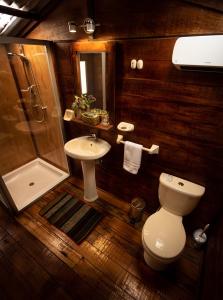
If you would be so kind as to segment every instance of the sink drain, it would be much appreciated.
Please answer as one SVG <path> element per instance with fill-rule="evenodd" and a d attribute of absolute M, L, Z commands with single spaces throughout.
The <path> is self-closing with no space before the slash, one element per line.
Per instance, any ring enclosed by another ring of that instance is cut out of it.
<path fill-rule="evenodd" d="M 33 186 L 35 183 L 34 182 L 30 182 L 29 185 L 29 186 Z"/>

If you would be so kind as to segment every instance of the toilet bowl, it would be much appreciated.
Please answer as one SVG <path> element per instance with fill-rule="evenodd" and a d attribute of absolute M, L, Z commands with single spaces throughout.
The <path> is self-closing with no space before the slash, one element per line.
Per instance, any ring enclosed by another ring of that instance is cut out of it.
<path fill-rule="evenodd" d="M 142 242 L 144 250 L 144 258 L 146 263 L 155 270 L 163 270 L 170 264 L 179 258 L 185 246 L 186 240 L 186 233 L 182 222 L 183 216 L 191 212 L 197 204 L 204 193 L 205 189 L 201 186 L 165 173 L 160 174 L 159 195 L 159 199 L 161 206 L 160 210 L 150 216 L 146 221 L 143 227 L 142 234 Z"/>
<path fill-rule="evenodd" d="M 174 261 L 179 257 L 183 250 L 186 242 L 186 236 L 184 228 L 182 222 L 182 217 L 172 214 L 162 208 L 146 220 L 143 229 L 142 237 L 142 241 L 144 249 L 144 257 L 146 262 L 150 265 L 152 264 L 154 269 L 160 270 L 165 269 L 166 265 Z"/>

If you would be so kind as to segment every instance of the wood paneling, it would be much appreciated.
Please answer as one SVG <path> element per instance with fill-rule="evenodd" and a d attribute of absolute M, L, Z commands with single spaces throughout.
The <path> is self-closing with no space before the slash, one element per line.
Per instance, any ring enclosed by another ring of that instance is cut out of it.
<path fill-rule="evenodd" d="M 206 34 L 216 32 L 223 32 L 223 27 L 222 16 L 220 13 L 207 10 L 200 7 L 184 1 L 176 0 L 171 1 L 165 0 L 152 1 L 144 0 L 139 2 L 126 0 L 122 1 L 104 0 L 95 0 L 95 14 L 97 22 L 102 26 L 96 29 L 96 37 L 106 39 L 131 38 L 150 36 L 170 36 L 194 34 Z"/>
<path fill-rule="evenodd" d="M 199 5 L 205 8 L 210 9 L 210 8 L 220 12 L 223 12 L 223 3 L 221 1 L 215 0 L 186 0 L 184 1 Z"/>
<path fill-rule="evenodd" d="M 143 0 L 139 2 L 126 0 L 122 1 L 106 0 L 94 0 L 94 9 L 95 21 L 102 25 L 96 28 L 95 37 L 102 39 L 132 38 L 154 36 L 171 36 L 195 34 L 202 34 L 223 33 L 223 28 L 222 15 L 218 12 L 208 10 L 188 2 L 179 0 L 161 0 L 153 1 Z M 67 22 L 73 20 L 79 25 L 87 15 L 87 1 L 78 1 L 67 1 L 58 5 L 55 10 L 27 36 L 31 38 L 47 39 L 52 40 L 67 40 L 71 39 L 75 40 L 86 39 L 88 38 L 81 27 L 75 35 L 68 32 Z"/>
<path fill-rule="evenodd" d="M 61 103 L 63 111 L 68 107 L 70 108 L 77 90 L 78 90 L 77 80 L 75 80 L 74 76 L 73 57 L 72 59 L 71 43 L 67 42 L 56 43 L 55 48 L 56 57 L 57 69 L 56 67 L 57 76 L 59 83 L 60 94 L 62 99 Z"/>
<path fill-rule="evenodd" d="M 0 108 L 1 112 L 0 125 L 0 157 L 1 161 L 0 166 L 0 174 L 3 175 L 24 164 L 37 157 L 36 156 L 35 149 L 32 141 L 30 133 L 25 135 L 22 133 L 17 131 L 16 126 L 18 123 L 23 122 L 26 124 L 26 118 L 23 111 L 20 100 L 9 63 L 8 58 L 7 51 L 3 45 L 0 48 L 0 63 L 1 67 L 0 78 Z M 24 126 L 28 129 L 27 125 Z"/>
<path fill-rule="evenodd" d="M 39 155 L 60 168 L 67 171 L 67 165 L 66 158 L 64 152 L 64 142 L 62 133 L 60 125 L 60 117 L 61 119 L 60 109 L 56 102 L 55 95 L 53 90 L 53 86 L 48 63 L 47 59 L 47 55 L 45 46 L 35 45 L 24 45 L 24 52 L 30 61 L 30 65 L 32 69 L 36 83 L 39 96 L 37 101 L 40 106 L 46 106 L 46 121 L 42 123 L 37 124 L 43 127 L 41 132 L 39 134 L 34 132 L 33 133 L 36 142 L 37 148 Z M 39 118 L 41 118 L 43 114 L 39 113 Z"/>
<path fill-rule="evenodd" d="M 70 33 L 68 29 L 68 22 L 73 21 L 77 24 L 82 25 L 83 21 L 87 16 L 87 10 L 86 1 L 79 0 L 75 1 L 64 1 L 57 5 L 56 9 L 51 13 L 47 17 L 47 18 L 40 23 L 28 36 L 30 38 L 34 38 L 50 40 L 62 40 L 69 39 L 67 40 L 76 39 L 86 39 L 88 38 L 84 32 L 84 31 L 81 27 L 76 34 Z"/>
<path fill-rule="evenodd" d="M 125 135 L 125 139 L 142 144 L 149 148 L 153 143 L 160 145 L 160 152 L 158 156 L 153 156 L 143 153 L 141 167 L 137 176 L 128 173 L 122 169 L 123 153 L 123 145 L 116 145 L 115 141 L 118 133 L 115 129 L 107 133 L 101 131 L 100 135 L 112 144 L 112 149 L 102 160 L 102 164 L 97 167 L 97 185 L 129 201 L 136 196 L 141 196 L 146 200 L 148 211 L 153 212 L 159 205 L 157 193 L 158 189 L 158 180 L 160 173 L 164 171 L 206 186 L 206 193 L 199 206 L 188 219 L 191 227 L 198 226 L 214 221 L 215 215 L 222 206 L 221 201 L 222 186 L 221 181 L 221 176 L 223 169 L 223 156 L 222 152 L 223 142 L 223 110 L 222 97 L 223 91 L 221 82 L 223 78 L 223 74 L 180 71 L 175 69 L 171 61 L 172 51 L 176 38 L 155 39 L 118 42 L 116 70 L 117 81 L 116 88 L 116 113 L 117 123 L 124 120 L 135 124 L 135 132 Z M 90 131 L 71 124 L 66 124 L 68 138 L 88 133 Z M 144 70 L 131 70 L 130 63 L 132 58 L 141 58 L 144 62 Z"/>

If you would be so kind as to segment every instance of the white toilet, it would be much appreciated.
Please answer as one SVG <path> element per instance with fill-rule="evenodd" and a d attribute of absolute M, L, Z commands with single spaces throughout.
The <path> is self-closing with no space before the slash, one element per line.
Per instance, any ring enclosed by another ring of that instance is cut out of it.
<path fill-rule="evenodd" d="M 144 258 L 147 264 L 152 268 L 156 270 L 161 270 L 165 269 L 167 265 L 175 261 L 179 257 L 183 250 L 186 242 L 186 235 L 184 227 L 182 223 L 182 217 L 190 213 L 195 208 L 205 191 L 205 188 L 201 186 L 180 178 L 164 173 L 160 175 L 160 181 L 158 194 L 161 207 L 158 211 L 150 216 L 146 221 L 143 227 L 142 234 L 142 241 L 144 249 Z"/>

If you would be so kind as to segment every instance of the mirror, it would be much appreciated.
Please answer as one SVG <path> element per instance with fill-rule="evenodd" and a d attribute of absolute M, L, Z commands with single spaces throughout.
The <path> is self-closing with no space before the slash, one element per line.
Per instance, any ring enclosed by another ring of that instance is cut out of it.
<path fill-rule="evenodd" d="M 106 56 L 105 52 L 97 52 L 93 53 L 83 52 L 78 53 L 79 61 L 80 76 L 81 94 L 86 94 L 93 95 L 97 99 L 96 103 L 92 103 L 92 107 L 100 108 L 106 110 L 106 87 L 105 82 L 106 60 Z"/>
<path fill-rule="evenodd" d="M 114 42 L 89 41 L 87 42 L 76 42 L 72 44 L 72 53 L 74 65 L 74 71 L 76 80 L 75 83 L 76 83 L 75 90 L 77 95 L 85 94 L 92 95 L 96 98 L 96 102 L 91 105 L 91 108 L 95 108 L 106 109 L 109 113 L 110 117 L 114 120 L 115 107 L 114 102 L 114 71 L 115 59 Z"/>

